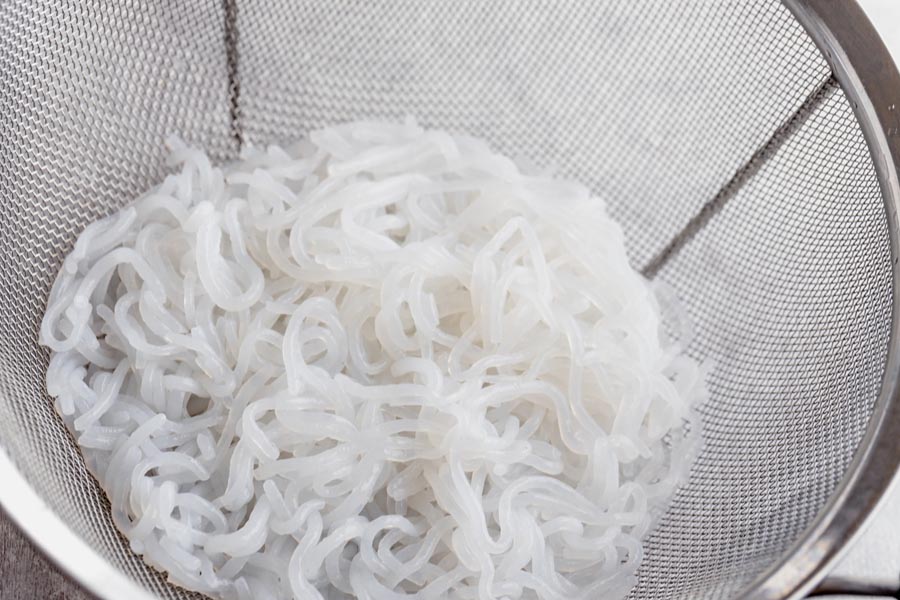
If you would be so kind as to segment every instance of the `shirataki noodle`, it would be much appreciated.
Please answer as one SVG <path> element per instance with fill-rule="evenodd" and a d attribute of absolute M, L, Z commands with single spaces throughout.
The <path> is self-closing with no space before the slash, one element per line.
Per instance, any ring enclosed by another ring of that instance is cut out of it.
<path fill-rule="evenodd" d="M 623 597 L 633 585 L 653 507 L 664 505 L 690 461 L 689 410 L 704 394 L 702 368 L 661 332 L 661 309 L 678 309 L 629 266 L 622 231 L 585 187 L 521 168 L 477 139 L 421 128 L 409 120 L 401 124 L 362 122 L 317 130 L 296 145 L 246 149 L 238 162 L 219 168 L 201 151 L 172 138 L 170 163 L 179 170 L 130 206 L 86 228 L 65 260 L 51 292 L 39 340 L 52 351 L 46 386 L 112 504 L 114 522 L 147 563 L 168 573 L 173 583 L 220 598 L 508 599 L 531 598 L 566 600 Z"/>

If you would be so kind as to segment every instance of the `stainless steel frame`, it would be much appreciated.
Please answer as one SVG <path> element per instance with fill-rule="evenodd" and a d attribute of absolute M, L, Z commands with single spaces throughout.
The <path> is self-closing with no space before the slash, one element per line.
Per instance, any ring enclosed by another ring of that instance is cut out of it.
<path fill-rule="evenodd" d="M 865 436 L 844 479 L 829 503 L 806 533 L 781 561 L 760 576 L 742 597 L 750 599 L 800 598 L 811 592 L 840 557 L 850 541 L 876 507 L 900 466 L 900 307 L 900 177 L 900 76 L 890 54 L 865 14 L 855 0 L 782 0 L 822 50 L 834 74 L 852 105 L 871 152 L 884 198 L 893 260 L 893 306 L 891 338 L 882 389 Z"/>
<path fill-rule="evenodd" d="M 865 14 L 854 0 L 782 0 L 822 50 L 853 107 L 868 142 L 876 166 L 886 206 L 892 248 L 894 285 L 891 342 L 881 393 L 865 437 L 841 485 L 816 521 L 781 561 L 760 576 L 741 597 L 762 599 L 799 598 L 813 591 L 877 505 L 900 465 L 900 281 L 900 151 L 900 76 L 890 56 Z M 4 450 L 0 449 L 0 504 L 7 513 L 48 557 L 73 579 L 101 598 L 151 600 L 151 595 L 105 561 L 63 523 L 30 487 Z"/>

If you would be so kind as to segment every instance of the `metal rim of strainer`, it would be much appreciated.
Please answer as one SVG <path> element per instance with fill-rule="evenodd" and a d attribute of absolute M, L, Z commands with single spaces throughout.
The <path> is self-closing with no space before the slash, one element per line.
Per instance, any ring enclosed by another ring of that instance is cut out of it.
<path fill-rule="evenodd" d="M 855 0 L 781 0 L 819 46 L 853 108 L 868 143 L 884 200 L 891 246 L 893 287 L 892 321 L 888 354 L 881 390 L 864 437 L 841 483 L 817 518 L 784 557 L 761 575 L 741 594 L 741 598 L 766 600 L 799 598 L 812 591 L 871 514 L 890 485 L 900 465 L 900 307 L 900 75 L 886 47 Z M 104 559 L 62 521 L 28 483 L 4 448 L 0 445 L 0 505 L 37 548 L 80 585 L 100 598 L 150 600 L 156 598 Z"/>
<path fill-rule="evenodd" d="M 759 575 L 740 597 L 747 599 L 800 598 L 814 590 L 827 572 L 850 546 L 849 542 L 877 507 L 900 467 L 900 310 L 900 176 L 900 75 L 890 54 L 866 15 L 856 1 L 806 0 L 782 0 L 818 46 L 850 103 L 868 144 L 883 196 L 891 248 L 892 278 L 892 316 L 887 358 L 880 392 L 864 436 L 840 484 L 814 522 L 776 564 Z"/>

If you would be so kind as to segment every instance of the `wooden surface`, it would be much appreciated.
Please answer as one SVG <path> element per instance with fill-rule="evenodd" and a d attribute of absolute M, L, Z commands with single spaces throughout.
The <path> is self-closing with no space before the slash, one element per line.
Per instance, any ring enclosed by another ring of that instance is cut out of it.
<path fill-rule="evenodd" d="M 52 565 L 44 556 L 34 549 L 30 542 L 23 536 L 12 522 L 0 510 L 0 600 L 94 600 L 93 596 L 89 595 Z"/>

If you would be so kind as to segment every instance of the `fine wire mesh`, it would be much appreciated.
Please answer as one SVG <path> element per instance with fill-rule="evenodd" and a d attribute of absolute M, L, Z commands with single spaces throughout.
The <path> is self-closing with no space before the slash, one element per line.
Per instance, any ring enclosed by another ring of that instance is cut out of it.
<path fill-rule="evenodd" d="M 705 0 L 550 3 L 536 0 L 354 0 L 335 4 L 313 0 L 185 2 L 8 0 L 0 5 L 0 440 L 34 488 L 72 528 L 115 566 L 163 598 L 189 598 L 133 556 L 107 516 L 107 504 L 44 392 L 46 353 L 36 345 L 37 329 L 53 277 L 76 235 L 88 222 L 128 202 L 165 175 L 163 138 L 175 132 L 221 161 L 235 156 L 238 144 L 291 140 L 312 127 L 355 118 L 416 116 L 423 123 L 482 136 L 506 154 L 523 156 L 590 185 L 624 226 L 637 269 L 662 249 L 828 77 L 830 71 L 812 41 L 778 0 Z M 831 496 L 864 432 L 881 381 L 890 325 L 890 250 L 881 194 L 866 144 L 842 91 L 834 88 L 722 210 L 658 273 L 681 297 L 698 330 L 690 352 L 713 363 L 710 401 L 700 409 L 705 443 L 688 481 L 647 541 L 635 598 L 721 597 L 732 595 L 783 555 Z"/>
<path fill-rule="evenodd" d="M 838 483 L 862 435 L 881 384 L 891 311 L 891 274 L 886 222 L 882 211 L 861 209 L 881 196 L 864 138 L 853 124 L 853 112 L 840 90 L 833 92 L 807 121 L 701 232 L 658 276 L 677 289 L 696 325 L 696 337 L 689 350 L 697 357 L 713 357 L 715 364 L 710 381 L 712 401 L 702 407 L 704 450 L 695 464 L 690 482 L 677 492 L 670 509 L 646 544 L 647 556 L 654 556 L 653 568 L 644 570 L 635 597 L 658 597 L 663 591 L 676 597 L 731 597 L 783 552 L 813 520 Z M 703 272 L 702 286 L 695 279 Z"/>

